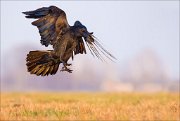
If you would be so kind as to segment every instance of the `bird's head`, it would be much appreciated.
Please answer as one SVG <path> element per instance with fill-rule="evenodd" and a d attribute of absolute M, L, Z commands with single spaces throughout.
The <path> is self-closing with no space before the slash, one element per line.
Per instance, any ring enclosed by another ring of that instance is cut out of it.
<path fill-rule="evenodd" d="M 81 23 L 80 21 L 76 21 L 74 24 L 74 26 L 76 29 L 75 33 L 77 37 L 83 37 L 85 41 L 87 41 L 89 43 L 94 42 L 94 40 L 93 35 L 92 37 L 93 32 L 88 32 L 87 28 L 85 28 L 87 27 L 82 24 Z"/>
<path fill-rule="evenodd" d="M 82 25 L 80 21 L 76 21 L 74 24 L 75 35 L 78 37 L 84 38 L 85 42 L 89 49 L 91 53 L 91 54 L 96 56 L 103 61 L 104 61 L 106 60 L 102 57 L 104 56 L 101 56 L 100 52 L 105 56 L 111 60 L 111 61 L 115 61 L 113 59 L 117 60 L 116 59 L 116 58 L 105 49 L 103 47 L 98 41 L 98 40 L 93 34 L 93 32 L 88 32 L 87 28 L 83 25 Z"/>

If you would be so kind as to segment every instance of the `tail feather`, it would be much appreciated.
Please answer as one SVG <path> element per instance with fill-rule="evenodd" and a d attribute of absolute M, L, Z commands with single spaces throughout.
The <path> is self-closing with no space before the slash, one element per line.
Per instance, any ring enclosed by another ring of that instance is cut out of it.
<path fill-rule="evenodd" d="M 60 62 L 56 56 L 52 55 L 52 51 L 50 50 L 48 51 L 30 51 L 28 55 L 27 53 L 27 59 L 26 57 L 27 64 L 26 62 L 28 72 L 30 72 L 32 74 L 36 74 L 38 76 L 45 76 L 50 74 L 53 75 L 56 73 L 59 67 Z"/>

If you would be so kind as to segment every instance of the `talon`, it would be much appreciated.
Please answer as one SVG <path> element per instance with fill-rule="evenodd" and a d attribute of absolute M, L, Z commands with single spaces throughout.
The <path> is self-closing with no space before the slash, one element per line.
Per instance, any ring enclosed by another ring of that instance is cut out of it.
<path fill-rule="evenodd" d="M 61 72 L 66 71 L 70 73 L 72 73 L 73 70 L 67 69 L 64 69 L 60 70 Z"/>
<path fill-rule="evenodd" d="M 63 68 L 59 71 L 63 72 L 61 71 L 66 71 L 70 73 L 72 73 L 73 70 L 70 69 L 66 67 L 61 67 Z"/>
<path fill-rule="evenodd" d="M 68 68 L 66 67 L 71 65 L 73 64 L 69 64 L 62 61 L 63 62 L 63 66 L 61 70 L 59 71 L 66 71 L 70 73 L 72 73 L 73 70 L 71 70 Z"/>
<path fill-rule="evenodd" d="M 73 70 L 68 69 L 67 71 L 70 73 L 72 73 Z"/>

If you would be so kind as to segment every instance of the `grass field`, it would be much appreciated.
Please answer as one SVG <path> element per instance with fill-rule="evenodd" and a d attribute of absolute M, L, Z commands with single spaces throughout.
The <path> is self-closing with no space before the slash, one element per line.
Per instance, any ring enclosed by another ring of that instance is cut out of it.
<path fill-rule="evenodd" d="M 180 111 L 179 98 L 179 93 L 156 93 L 152 94 L 136 93 L 85 93 L 67 92 L 65 93 L 1 93 L 1 120 L 175 120 L 180 121 L 179 115 Z"/>

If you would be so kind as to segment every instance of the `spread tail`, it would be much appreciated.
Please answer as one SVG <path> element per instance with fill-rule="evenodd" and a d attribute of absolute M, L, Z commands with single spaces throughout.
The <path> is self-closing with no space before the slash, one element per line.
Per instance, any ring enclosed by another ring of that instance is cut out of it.
<path fill-rule="evenodd" d="M 32 74 L 36 74 L 37 76 L 42 75 L 40 76 L 50 75 L 48 74 L 52 75 L 56 74 L 57 71 L 59 67 L 60 62 L 58 57 L 53 55 L 52 50 L 47 50 L 49 51 L 30 51 L 28 55 L 27 53 L 27 59 L 26 57 L 27 64 L 26 62 L 28 72 L 30 72 Z"/>

